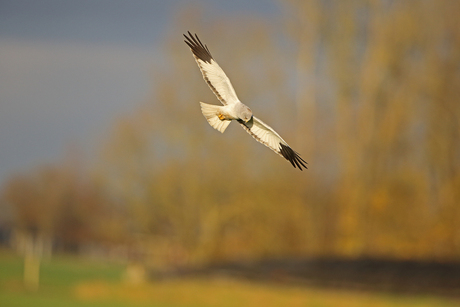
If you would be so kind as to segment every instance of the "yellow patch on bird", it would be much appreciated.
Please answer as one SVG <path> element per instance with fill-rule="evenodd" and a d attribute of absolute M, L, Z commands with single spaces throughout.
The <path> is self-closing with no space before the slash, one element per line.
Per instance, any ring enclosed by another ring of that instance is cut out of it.
<path fill-rule="evenodd" d="M 222 114 L 218 114 L 218 118 L 223 121 L 224 120 L 226 119 L 224 115 Z"/>

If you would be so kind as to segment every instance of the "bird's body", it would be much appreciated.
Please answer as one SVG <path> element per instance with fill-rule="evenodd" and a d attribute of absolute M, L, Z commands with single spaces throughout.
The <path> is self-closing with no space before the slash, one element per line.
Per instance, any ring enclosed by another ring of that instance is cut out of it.
<path fill-rule="evenodd" d="M 206 45 L 202 44 L 197 35 L 194 36 L 188 31 L 189 37 L 183 35 L 186 39 L 185 43 L 189 46 L 202 73 L 204 79 L 217 97 L 222 102 L 223 106 L 212 105 L 200 102 L 202 112 L 210 125 L 217 130 L 223 133 L 233 119 L 238 121 L 244 129 L 258 141 L 271 149 L 279 155 L 285 158 L 294 166 L 302 170 L 302 167 L 306 168 L 306 162 L 270 127 L 257 118 L 253 116 L 252 110 L 239 100 L 230 81 L 224 72 L 213 58 Z"/>
<path fill-rule="evenodd" d="M 230 104 L 220 107 L 221 112 L 221 116 L 219 116 L 221 120 L 242 120 L 246 122 L 251 119 L 252 115 L 252 113 L 251 109 L 242 103 L 241 102 L 237 102 L 233 104 Z"/>

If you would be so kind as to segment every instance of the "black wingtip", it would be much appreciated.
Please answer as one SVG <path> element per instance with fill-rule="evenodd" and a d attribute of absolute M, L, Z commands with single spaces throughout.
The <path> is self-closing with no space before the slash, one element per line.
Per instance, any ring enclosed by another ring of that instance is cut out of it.
<path fill-rule="evenodd" d="M 213 59 L 211 54 L 207 46 L 202 43 L 198 37 L 196 33 L 194 37 L 190 32 L 191 31 L 187 31 L 187 32 L 189 36 L 185 34 L 183 34 L 186 39 L 184 42 L 191 48 L 193 54 L 198 58 L 203 61 L 207 63 L 211 63 L 212 58 Z"/>
<path fill-rule="evenodd" d="M 280 144 L 280 152 L 284 158 L 285 158 L 291 163 L 294 168 L 300 168 L 298 169 L 302 171 L 302 167 L 306 169 L 308 169 L 306 165 L 308 163 L 300 157 L 300 155 L 291 148 L 288 146 L 281 143 Z"/>

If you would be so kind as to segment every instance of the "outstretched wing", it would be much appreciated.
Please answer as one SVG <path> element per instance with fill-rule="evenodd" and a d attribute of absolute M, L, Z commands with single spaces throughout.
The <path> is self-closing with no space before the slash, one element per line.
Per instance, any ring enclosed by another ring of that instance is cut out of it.
<path fill-rule="evenodd" d="M 259 119 L 253 116 L 251 120 L 246 123 L 244 121 L 238 120 L 238 121 L 247 132 L 255 139 L 259 142 L 263 144 L 273 150 L 274 152 L 288 160 L 293 166 L 294 168 L 298 167 L 301 171 L 303 166 L 303 168 L 307 169 L 306 164 L 309 164 L 300 157 L 298 153 L 293 150 L 281 137 L 281 136 L 270 127 L 264 123 Z"/>
<path fill-rule="evenodd" d="M 188 31 L 189 36 L 184 35 L 186 44 L 190 47 L 196 61 L 202 73 L 204 79 L 217 97 L 223 105 L 232 104 L 239 102 L 239 100 L 229 79 L 224 72 L 213 58 L 207 46 L 202 44 L 197 35 L 194 36 Z"/>

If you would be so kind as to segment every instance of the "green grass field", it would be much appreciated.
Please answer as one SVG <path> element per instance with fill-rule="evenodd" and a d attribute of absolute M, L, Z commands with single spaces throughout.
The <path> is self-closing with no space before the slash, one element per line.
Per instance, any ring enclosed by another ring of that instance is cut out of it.
<path fill-rule="evenodd" d="M 413 296 L 328 290 L 270 284 L 253 283 L 239 280 L 222 278 L 204 279 L 180 279 L 161 282 L 154 282 L 136 286 L 127 284 L 122 279 L 124 268 L 120 265 L 85 260 L 73 257 L 55 257 L 51 260 L 42 263 L 40 286 L 38 291 L 28 291 L 22 283 L 23 264 L 22 259 L 7 252 L 0 252 L 0 307 L 43 306 L 49 307 L 58 306 L 90 306 L 98 307 L 109 306 L 113 307 L 132 306 L 170 307 L 233 306 L 296 306 L 329 307 L 374 306 L 378 307 L 401 306 L 415 307 L 440 306 L 460 306 L 460 301 L 432 296 Z"/>

